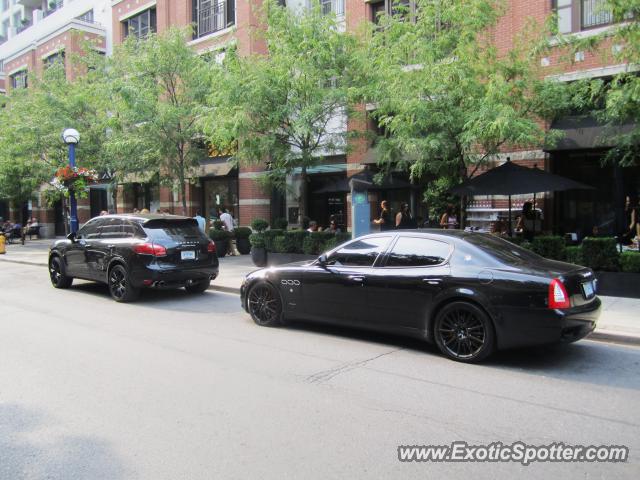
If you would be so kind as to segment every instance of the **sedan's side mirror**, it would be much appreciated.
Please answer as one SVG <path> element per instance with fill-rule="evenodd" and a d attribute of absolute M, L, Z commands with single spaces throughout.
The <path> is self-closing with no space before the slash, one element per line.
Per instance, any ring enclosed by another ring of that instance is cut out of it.
<path fill-rule="evenodd" d="M 77 236 L 76 232 L 72 232 L 67 235 L 67 239 L 68 239 L 74 243 L 77 241 Z"/>
<path fill-rule="evenodd" d="M 326 267 L 327 265 L 328 259 L 326 254 L 321 254 L 318 258 L 318 264 L 323 267 Z"/>

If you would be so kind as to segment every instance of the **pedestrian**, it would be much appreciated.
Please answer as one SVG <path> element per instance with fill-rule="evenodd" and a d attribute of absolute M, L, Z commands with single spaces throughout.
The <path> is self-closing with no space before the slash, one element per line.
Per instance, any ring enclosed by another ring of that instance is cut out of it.
<path fill-rule="evenodd" d="M 524 239 L 530 242 L 533 241 L 535 234 L 541 230 L 540 218 L 538 212 L 533 207 L 533 202 L 528 201 L 523 204 L 522 213 L 516 225 L 516 231 L 521 232 Z"/>
<path fill-rule="evenodd" d="M 453 204 L 448 204 L 443 214 L 440 219 L 440 227 L 444 229 L 456 229 L 458 226 L 458 221 L 456 213 L 455 215 L 455 210 Z"/>
<path fill-rule="evenodd" d="M 391 211 L 389 209 L 387 200 L 383 200 L 381 203 L 381 211 L 379 217 L 372 222 L 379 226 L 381 231 L 385 231 L 393 229 L 394 225 L 392 221 Z"/>
<path fill-rule="evenodd" d="M 222 209 L 221 208 L 219 217 L 222 222 L 225 229 L 226 230 L 230 232 L 233 232 L 234 228 L 233 218 L 231 214 L 229 213 L 228 209 Z"/>
<path fill-rule="evenodd" d="M 139 214 L 140 212 L 138 208 L 134 208 L 133 210 L 133 214 Z"/>
<path fill-rule="evenodd" d="M 102 210 L 99 215 L 99 216 L 103 216 L 108 215 L 108 212 L 106 210 Z"/>
<path fill-rule="evenodd" d="M 410 212 L 408 203 L 402 203 L 400 210 L 397 214 L 395 218 L 395 225 L 396 229 L 410 229 L 416 227 L 415 222 Z"/>
<path fill-rule="evenodd" d="M 201 231 L 205 232 L 206 230 L 205 228 L 206 222 L 205 218 L 201 216 L 201 215 L 200 211 L 197 211 L 195 216 L 194 219 L 196 220 Z"/>
<path fill-rule="evenodd" d="M 638 200 L 630 196 L 626 196 L 624 213 L 625 217 L 625 230 L 621 238 L 622 244 L 629 245 L 635 237 L 640 237 L 640 221 L 638 217 Z"/>
<path fill-rule="evenodd" d="M 309 228 L 308 226 L 307 232 L 317 232 L 318 230 L 318 224 L 316 221 L 312 220 L 309 223 Z"/>

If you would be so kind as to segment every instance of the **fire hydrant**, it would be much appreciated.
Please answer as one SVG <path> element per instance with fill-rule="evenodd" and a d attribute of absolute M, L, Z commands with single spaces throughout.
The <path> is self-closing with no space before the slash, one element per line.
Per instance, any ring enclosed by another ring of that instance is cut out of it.
<path fill-rule="evenodd" d="M 5 254 L 6 252 L 5 242 L 6 242 L 5 236 L 0 234 L 0 254 Z"/>

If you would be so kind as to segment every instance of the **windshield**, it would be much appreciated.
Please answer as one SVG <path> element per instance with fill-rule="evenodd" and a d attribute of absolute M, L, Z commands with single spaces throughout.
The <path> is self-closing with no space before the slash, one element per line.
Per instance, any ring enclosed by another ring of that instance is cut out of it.
<path fill-rule="evenodd" d="M 185 239 L 190 240 L 199 239 L 204 235 L 198 227 L 197 221 L 193 219 L 170 220 L 160 219 L 147 221 L 143 226 L 147 235 L 157 242 L 183 242 Z"/>
<path fill-rule="evenodd" d="M 541 260 L 540 256 L 513 243 L 498 237 L 491 235 L 478 233 L 465 237 L 466 241 L 475 246 L 501 263 L 508 265 L 520 265 L 525 262 Z"/>

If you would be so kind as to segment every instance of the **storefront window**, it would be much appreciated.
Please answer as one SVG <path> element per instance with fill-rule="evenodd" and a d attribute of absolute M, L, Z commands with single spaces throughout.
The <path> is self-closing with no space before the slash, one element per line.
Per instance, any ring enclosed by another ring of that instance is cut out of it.
<path fill-rule="evenodd" d="M 238 186 L 238 179 L 236 175 L 231 175 L 227 176 L 202 180 L 204 195 L 204 212 L 200 212 L 209 220 L 219 218 L 218 209 L 228 209 L 232 216 L 237 220 L 239 213 Z"/>

